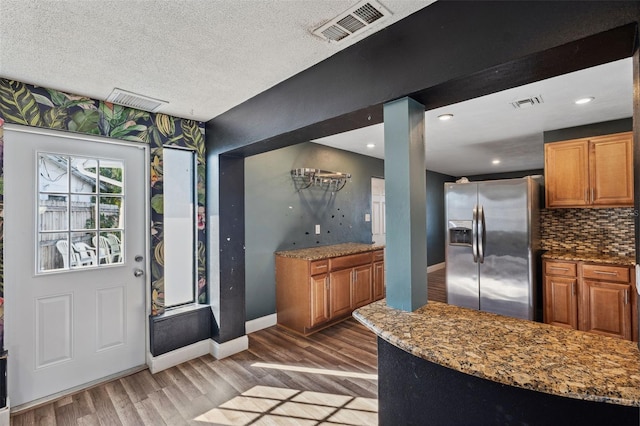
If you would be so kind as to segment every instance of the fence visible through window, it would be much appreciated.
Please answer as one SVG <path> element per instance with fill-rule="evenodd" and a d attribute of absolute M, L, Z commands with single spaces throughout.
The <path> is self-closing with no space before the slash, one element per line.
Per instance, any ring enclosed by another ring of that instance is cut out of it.
<path fill-rule="evenodd" d="M 123 263 L 124 219 L 124 163 L 118 160 L 69 156 L 63 154 L 39 153 L 38 158 L 38 272 L 95 267 Z"/>

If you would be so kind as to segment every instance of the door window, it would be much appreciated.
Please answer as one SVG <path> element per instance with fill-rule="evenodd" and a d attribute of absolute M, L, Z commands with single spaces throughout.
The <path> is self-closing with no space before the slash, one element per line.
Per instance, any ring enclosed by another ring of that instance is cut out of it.
<path fill-rule="evenodd" d="M 99 158 L 88 158 L 41 152 L 38 156 L 38 231 L 37 235 L 38 273 L 50 271 L 80 269 L 105 266 L 123 263 L 122 243 L 125 231 L 124 224 L 124 165 L 122 161 Z"/>

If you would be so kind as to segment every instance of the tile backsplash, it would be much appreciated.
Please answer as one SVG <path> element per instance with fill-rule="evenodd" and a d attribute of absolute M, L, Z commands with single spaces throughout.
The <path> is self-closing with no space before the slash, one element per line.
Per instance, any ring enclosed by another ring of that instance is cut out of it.
<path fill-rule="evenodd" d="M 578 208 L 574 209 L 540 209 L 540 225 L 541 249 L 546 250 L 557 250 L 596 253 L 624 256 L 635 256 L 634 216 L 636 211 L 632 208 Z"/>

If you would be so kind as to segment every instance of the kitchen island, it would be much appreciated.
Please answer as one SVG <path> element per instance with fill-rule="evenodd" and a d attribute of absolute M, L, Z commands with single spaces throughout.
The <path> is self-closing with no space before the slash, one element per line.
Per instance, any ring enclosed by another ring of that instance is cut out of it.
<path fill-rule="evenodd" d="M 637 424 L 640 417 L 640 352 L 633 342 L 458 307 L 433 301 L 411 313 L 387 307 L 385 299 L 357 309 L 353 316 L 378 335 L 379 413 L 380 424 L 548 424 Z"/>

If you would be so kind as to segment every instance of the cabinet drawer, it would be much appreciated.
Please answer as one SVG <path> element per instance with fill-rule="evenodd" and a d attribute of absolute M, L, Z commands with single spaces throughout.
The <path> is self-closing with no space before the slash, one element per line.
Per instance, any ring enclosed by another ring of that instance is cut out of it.
<path fill-rule="evenodd" d="M 328 271 L 329 261 L 326 259 L 322 260 L 316 261 L 311 262 L 310 267 L 310 275 L 315 275 L 325 273 L 329 272 Z"/>
<path fill-rule="evenodd" d="M 577 277 L 577 266 L 575 263 L 567 262 L 557 262 L 555 261 L 551 262 L 547 261 L 545 264 L 545 269 L 544 274 L 549 275 Z"/>
<path fill-rule="evenodd" d="M 384 260 L 384 251 L 382 250 L 378 250 L 373 252 L 373 260 L 376 261 L 380 261 Z"/>
<path fill-rule="evenodd" d="M 356 266 L 361 265 L 372 262 L 372 255 L 371 251 L 366 253 L 363 253 L 344 256 L 339 257 L 330 259 L 330 268 L 332 271 Z"/>
<path fill-rule="evenodd" d="M 629 283 L 630 275 L 629 268 L 621 266 L 590 265 L 586 264 L 582 266 L 583 277 L 585 278 L 609 281 Z"/>

